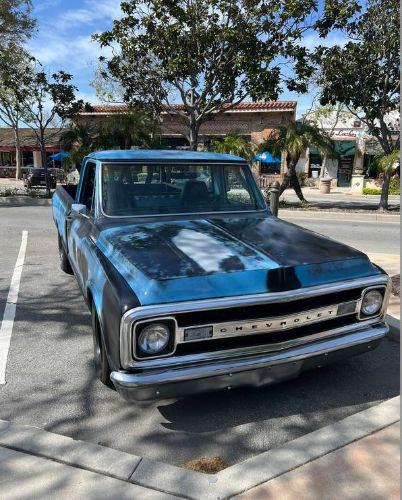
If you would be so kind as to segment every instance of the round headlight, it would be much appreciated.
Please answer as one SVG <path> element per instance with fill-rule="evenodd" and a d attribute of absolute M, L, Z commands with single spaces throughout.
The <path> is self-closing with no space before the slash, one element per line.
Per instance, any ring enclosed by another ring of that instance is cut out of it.
<path fill-rule="evenodd" d="M 147 326 L 142 330 L 138 338 L 138 345 L 141 350 L 142 351 L 147 354 L 156 354 L 164 350 L 169 342 L 170 332 L 167 326 L 163 324 L 155 323 Z"/>
<path fill-rule="evenodd" d="M 370 316 L 376 314 L 381 308 L 383 301 L 383 295 L 377 290 L 371 290 L 364 295 L 361 307 L 361 312 L 365 315 Z"/>

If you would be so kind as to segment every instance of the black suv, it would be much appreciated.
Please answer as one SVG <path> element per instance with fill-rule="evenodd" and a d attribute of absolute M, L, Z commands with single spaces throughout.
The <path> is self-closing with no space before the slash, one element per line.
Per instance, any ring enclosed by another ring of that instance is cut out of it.
<path fill-rule="evenodd" d="M 43 168 L 33 168 L 29 170 L 24 179 L 24 185 L 26 188 L 41 187 L 46 187 L 45 172 Z M 56 186 L 56 176 L 50 171 L 48 171 L 50 182 L 50 188 L 55 190 Z"/>

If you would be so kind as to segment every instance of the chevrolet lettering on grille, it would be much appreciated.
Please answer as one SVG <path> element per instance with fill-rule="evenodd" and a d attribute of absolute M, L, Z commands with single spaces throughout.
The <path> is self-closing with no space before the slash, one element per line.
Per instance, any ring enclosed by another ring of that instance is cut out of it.
<path fill-rule="evenodd" d="M 213 325 L 213 338 L 265 332 L 275 331 L 279 331 L 306 325 L 327 319 L 337 316 L 338 306 L 335 305 L 330 307 L 322 308 L 293 315 L 274 318 L 270 318 L 244 321 L 219 323 Z"/>

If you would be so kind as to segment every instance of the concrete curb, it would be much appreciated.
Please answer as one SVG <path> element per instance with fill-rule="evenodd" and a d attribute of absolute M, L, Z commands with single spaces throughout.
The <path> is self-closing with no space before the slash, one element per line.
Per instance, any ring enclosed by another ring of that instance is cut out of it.
<path fill-rule="evenodd" d="M 309 218 L 331 220 L 345 220 L 369 222 L 388 222 L 399 223 L 400 219 L 400 215 L 385 215 L 377 213 L 374 210 L 367 213 L 344 211 L 329 211 L 321 210 L 283 209 L 279 208 L 278 217 L 286 219 L 288 218 L 301 219 L 307 219 Z"/>
<path fill-rule="evenodd" d="M 133 455 L 91 443 L 77 440 L 30 426 L 26 426 L 0 420 L 0 445 L 14 450 L 49 459 L 65 464 L 95 472 L 126 481 L 129 479 L 140 462 L 142 458 Z"/>
<path fill-rule="evenodd" d="M 229 498 L 274 478 L 399 421 L 400 398 L 396 397 L 348 417 L 341 421 L 289 442 L 278 448 L 273 449 L 228 468 L 215 475 L 210 475 L 186 470 L 178 467 L 139 457 L 91 443 L 78 441 L 33 427 L 14 424 L 0 420 L 0 445 L 8 448 L 57 461 L 72 466 L 96 472 L 151 489 L 190 499 L 206 499 L 215 500 Z"/>
<path fill-rule="evenodd" d="M 51 206 L 52 200 L 48 198 L 35 197 L 31 197 L 26 195 L 7 196 L 3 196 L 2 197 L 0 193 L 0 206 L 11 206 L 15 207 L 16 206 L 20 207 L 29 206 Z"/>
<path fill-rule="evenodd" d="M 385 318 L 385 320 L 389 327 L 389 338 L 397 342 L 400 342 L 400 319 L 397 318 L 391 315 L 387 314 Z"/>

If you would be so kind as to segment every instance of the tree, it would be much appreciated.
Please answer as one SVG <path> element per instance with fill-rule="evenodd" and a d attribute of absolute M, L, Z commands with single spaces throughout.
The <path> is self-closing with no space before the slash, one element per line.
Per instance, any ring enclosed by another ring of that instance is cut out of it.
<path fill-rule="evenodd" d="M 19 128 L 22 117 L 23 109 L 22 104 L 28 95 L 28 88 L 26 76 L 27 72 L 32 60 L 28 53 L 18 45 L 12 44 L 9 47 L 3 48 L 0 60 L 0 120 L 7 126 L 13 129 L 14 133 L 16 157 L 16 179 L 21 179 L 22 175 L 22 163 Z"/>
<path fill-rule="evenodd" d="M 126 0 L 121 6 L 124 16 L 115 22 L 112 29 L 96 36 L 102 47 L 110 46 L 115 54 L 108 60 L 100 58 L 104 64 L 103 77 L 110 81 L 119 82 L 124 92 L 124 102 L 143 106 L 157 116 L 166 108 L 182 117 L 190 147 L 196 150 L 201 123 L 212 119 L 218 113 L 231 108 L 247 98 L 254 100 L 275 100 L 284 84 L 291 90 L 306 91 L 305 78 L 311 74 L 311 67 L 306 63 L 308 51 L 300 42 L 303 32 L 312 28 L 325 33 L 333 26 L 342 25 L 356 6 L 354 1 L 327 0 L 319 6 L 322 15 L 318 20 L 315 16 L 319 2 L 315 0 L 281 0 L 274 2 L 219 0 Z M 182 107 L 171 107 L 176 100 L 181 100 Z"/>
<path fill-rule="evenodd" d="M 1 0 L 0 5 L 0 50 L 11 45 L 20 44 L 26 41 L 27 38 L 30 38 L 36 25 L 36 21 L 31 16 L 32 4 L 30 0 Z"/>
<path fill-rule="evenodd" d="M 160 139 L 158 135 L 157 125 L 150 115 L 140 110 L 135 110 L 131 109 L 126 113 L 116 114 L 109 117 L 103 127 L 102 132 L 104 142 L 109 142 L 110 146 L 115 147 L 118 145 L 121 149 L 130 149 L 134 147 L 148 148 L 152 145 L 160 143 Z"/>
<path fill-rule="evenodd" d="M 400 83 L 399 64 L 399 2 L 395 0 L 369 0 L 365 11 L 347 25 L 345 31 L 350 40 L 345 46 L 335 46 L 330 48 L 318 47 L 314 56 L 319 68 L 319 83 L 322 87 L 321 104 L 332 104 L 341 103 L 353 114 L 367 126 L 369 133 L 377 139 L 386 155 L 390 154 L 394 148 L 398 148 L 398 140 L 386 120 L 390 112 L 399 108 L 400 97 L 399 90 Z M 388 170 L 384 176 L 384 181 L 379 208 L 388 209 L 388 192 L 391 174 Z"/>
<path fill-rule="evenodd" d="M 47 166 L 46 147 L 47 141 L 55 136 L 66 125 L 66 121 L 84 108 L 84 101 L 75 99 L 76 87 L 70 83 L 72 76 L 64 71 L 60 71 L 48 76 L 40 64 L 29 76 L 29 99 L 23 103 L 24 122 L 34 131 L 41 150 L 42 165 L 45 171 L 46 187 L 47 195 L 50 196 L 50 184 Z M 54 134 L 49 134 L 49 127 L 57 125 L 57 130 Z"/>
<path fill-rule="evenodd" d="M 377 158 L 375 162 L 377 169 L 383 173 L 384 182 L 388 179 L 388 184 L 386 188 L 387 193 L 389 193 L 392 177 L 396 172 L 399 165 L 400 159 L 400 154 L 399 150 L 395 149 L 393 151 L 387 154 L 384 154 Z M 382 187 L 384 188 L 384 183 Z"/>
<path fill-rule="evenodd" d="M 22 46 L 25 41 L 32 36 L 37 22 L 31 16 L 32 5 L 30 0 L 0 0 L 0 120 L 7 126 L 12 128 L 14 132 L 16 153 L 16 178 L 20 179 L 22 175 L 21 154 L 19 132 L 19 126 L 21 118 L 21 102 L 26 94 L 25 75 L 26 67 L 30 65 L 30 56 Z"/>
<path fill-rule="evenodd" d="M 118 114 L 108 117 L 106 121 L 102 123 L 86 122 L 75 124 L 71 124 L 61 133 L 60 142 L 62 148 L 67 150 L 70 154 L 69 163 L 77 166 L 81 163 L 83 158 L 92 151 L 120 147 L 120 149 L 131 149 L 132 147 L 151 148 L 156 148 L 161 147 L 162 143 L 158 129 L 151 117 L 141 111 L 135 110 L 130 110 L 126 113 Z"/>
<path fill-rule="evenodd" d="M 208 150 L 214 151 L 219 153 L 223 153 L 235 155 L 245 158 L 247 161 L 251 162 L 255 155 L 257 151 L 257 145 L 247 140 L 243 137 L 234 132 L 227 134 L 223 140 L 213 140 Z"/>
<path fill-rule="evenodd" d="M 75 124 L 71 123 L 61 132 L 60 139 L 60 144 L 63 149 L 68 151 L 70 155 L 66 160 L 66 164 L 71 166 L 72 164 L 75 168 L 79 169 L 83 159 L 86 156 L 91 152 L 97 150 L 100 142 L 100 128 L 98 124 L 92 123 Z"/>
<path fill-rule="evenodd" d="M 296 166 L 303 151 L 310 147 L 315 147 L 322 156 L 333 154 L 332 144 L 330 138 L 323 133 L 314 125 L 302 121 L 289 124 L 287 127 L 280 127 L 279 132 L 271 135 L 264 143 L 260 145 L 260 151 L 268 151 L 275 156 L 281 156 L 282 152 L 286 152 L 286 162 L 287 170 L 285 173 L 284 178 L 280 187 L 279 196 L 289 187 L 293 188 L 303 204 L 307 202 L 303 195 L 296 171 Z"/>

